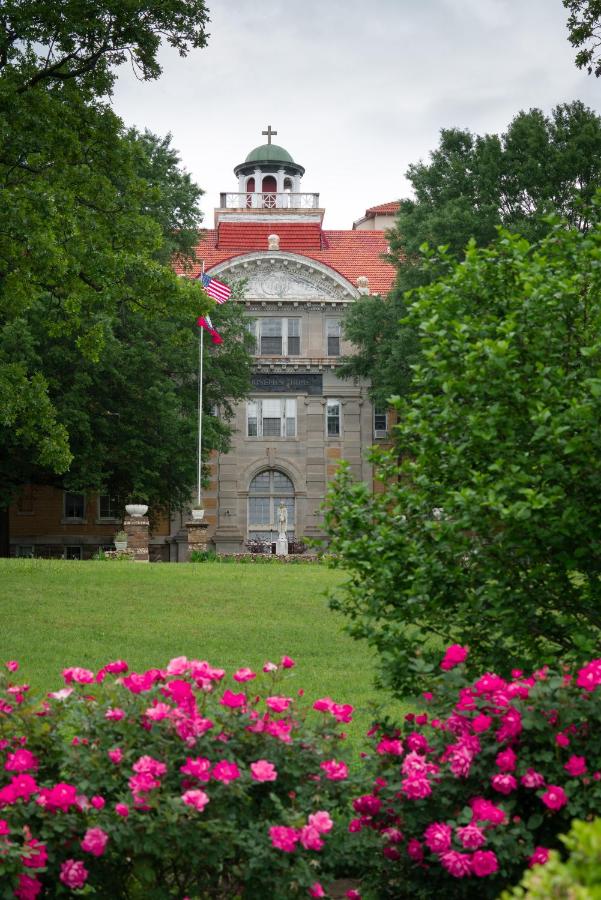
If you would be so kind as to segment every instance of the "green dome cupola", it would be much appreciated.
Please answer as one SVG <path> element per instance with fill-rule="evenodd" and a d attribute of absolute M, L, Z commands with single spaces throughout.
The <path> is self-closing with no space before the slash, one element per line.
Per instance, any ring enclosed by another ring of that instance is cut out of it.
<path fill-rule="evenodd" d="M 279 145 L 272 143 L 271 138 L 278 133 L 269 127 L 261 133 L 267 137 L 267 142 L 253 149 L 247 156 L 244 162 L 235 167 L 234 172 L 238 179 L 240 192 L 264 192 L 282 193 L 287 191 L 298 192 L 300 188 L 300 180 L 305 171 L 303 167 L 296 163 L 289 152 Z"/>

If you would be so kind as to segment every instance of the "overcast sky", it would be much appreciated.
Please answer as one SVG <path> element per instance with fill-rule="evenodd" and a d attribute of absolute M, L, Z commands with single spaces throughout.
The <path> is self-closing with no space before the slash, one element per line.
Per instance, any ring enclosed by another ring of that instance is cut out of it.
<path fill-rule="evenodd" d="M 560 0 L 270 0 L 207 0 L 211 17 L 209 46 L 182 59 L 168 48 L 162 52 L 163 75 L 158 82 L 141 83 L 124 67 L 115 92 L 115 108 L 127 123 L 162 134 L 171 132 L 183 164 L 205 191 L 202 204 L 207 228 L 211 226 L 219 192 L 238 190 L 232 169 L 256 146 L 266 142 L 261 133 L 269 124 L 279 132 L 275 139 L 306 169 L 301 188 L 320 192 L 327 229 L 348 228 L 368 207 L 411 194 L 404 174 L 409 164 L 424 158 L 437 146 L 440 128 L 458 126 L 478 133 L 502 131 L 518 111 L 536 106 L 548 111 L 558 103 L 579 99 L 601 112 L 601 82 L 575 68 L 565 25 L 567 14 Z"/>

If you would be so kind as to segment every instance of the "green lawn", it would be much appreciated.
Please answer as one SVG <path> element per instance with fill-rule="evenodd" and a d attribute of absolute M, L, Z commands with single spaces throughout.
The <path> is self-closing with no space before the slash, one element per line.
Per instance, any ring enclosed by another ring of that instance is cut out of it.
<path fill-rule="evenodd" d="M 61 668 L 73 665 L 95 668 L 112 659 L 124 658 L 134 670 L 165 664 L 172 657 L 182 655 L 203 659 L 232 671 L 239 666 L 260 667 L 268 658 L 277 662 L 285 652 L 297 661 L 284 690 L 303 688 L 310 700 L 329 694 L 338 702 L 348 702 L 365 710 L 369 702 L 378 699 L 373 683 L 373 658 L 365 645 L 351 640 L 342 630 L 342 618 L 329 611 L 323 592 L 341 581 L 344 576 L 321 565 L 275 566 L 206 563 L 177 565 L 28 560 L 0 560 L 0 661 L 15 658 L 21 662 L 23 679 L 42 691 L 62 686 Z M 349 730 L 355 739 L 363 730 L 368 718 L 365 712 Z"/>

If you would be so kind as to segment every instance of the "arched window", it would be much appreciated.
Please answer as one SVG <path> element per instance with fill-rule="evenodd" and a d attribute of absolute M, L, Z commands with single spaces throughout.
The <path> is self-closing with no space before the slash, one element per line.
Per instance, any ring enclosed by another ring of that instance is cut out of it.
<path fill-rule="evenodd" d="M 276 178 L 272 175 L 265 175 L 262 180 L 262 206 L 265 208 L 276 208 L 277 192 L 277 183 Z"/>
<path fill-rule="evenodd" d="M 288 517 L 288 523 L 287 536 L 289 541 L 294 540 L 295 526 L 295 504 L 294 485 L 290 478 L 281 471 L 274 469 L 269 469 L 261 472 L 254 477 L 249 485 L 248 508 L 248 540 L 258 540 L 270 543 L 277 541 L 278 533 L 278 509 L 281 501 L 286 506 Z"/>

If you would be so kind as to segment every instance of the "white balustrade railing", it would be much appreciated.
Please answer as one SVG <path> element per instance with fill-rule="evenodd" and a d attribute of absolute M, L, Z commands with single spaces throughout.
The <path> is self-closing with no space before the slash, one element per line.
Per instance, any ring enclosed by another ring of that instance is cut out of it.
<path fill-rule="evenodd" d="M 261 209 L 310 209 L 319 207 L 319 193 L 269 192 L 247 192 L 241 193 L 220 193 L 220 209 L 242 209 L 246 208 Z"/>

